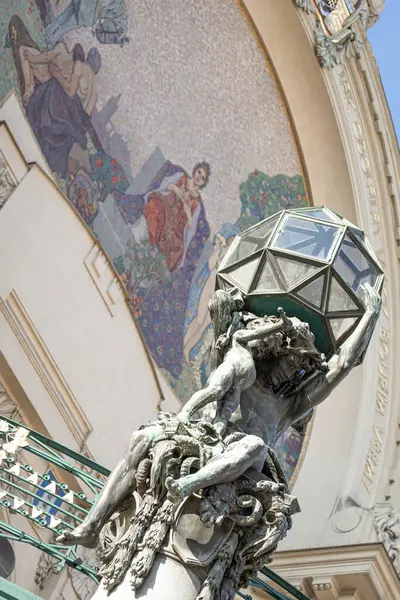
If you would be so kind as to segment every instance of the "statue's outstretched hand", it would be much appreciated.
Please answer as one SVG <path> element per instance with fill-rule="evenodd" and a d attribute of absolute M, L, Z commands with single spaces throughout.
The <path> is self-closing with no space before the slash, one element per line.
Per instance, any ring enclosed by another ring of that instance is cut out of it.
<path fill-rule="evenodd" d="M 379 314 L 381 306 L 381 298 L 379 294 L 369 283 L 364 283 L 361 287 L 364 293 L 363 301 L 365 308 L 366 312 L 374 314 Z"/>
<path fill-rule="evenodd" d="M 278 312 L 280 316 L 283 326 L 283 330 L 287 332 L 288 332 L 293 329 L 293 324 L 291 320 L 286 314 L 282 307 L 278 307 Z"/>

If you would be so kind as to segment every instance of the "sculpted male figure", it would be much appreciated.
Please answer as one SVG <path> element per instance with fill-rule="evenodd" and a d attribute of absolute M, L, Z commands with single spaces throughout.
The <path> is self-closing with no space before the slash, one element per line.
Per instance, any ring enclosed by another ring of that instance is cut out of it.
<path fill-rule="evenodd" d="M 175 501 L 210 487 L 236 481 L 251 468 L 261 473 L 268 451 L 287 427 L 303 418 L 316 406 L 328 397 L 331 392 L 359 362 L 371 336 L 380 311 L 380 296 L 371 286 L 364 285 L 365 313 L 356 329 L 333 357 L 327 363 L 314 344 L 314 336 L 307 324 L 288 316 L 279 308 L 279 317 L 256 318 L 252 315 L 240 313 L 232 296 L 224 291 L 215 292 L 210 302 L 210 310 L 215 336 L 213 351 L 214 370 L 205 388 L 195 393 L 177 416 L 161 415 L 159 422 L 151 423 L 133 434 L 125 455 L 114 470 L 95 505 L 83 523 L 74 530 L 61 535 L 57 540 L 66 544 L 79 544 L 89 547 L 95 546 L 102 528 L 121 504 L 136 489 L 138 470 L 160 441 L 166 441 L 184 432 L 186 437 L 205 441 L 206 450 L 200 458 L 197 471 L 187 473 L 177 478 L 167 476 L 164 482 L 170 498 Z M 154 469 L 150 477 L 150 487 L 157 487 L 160 470 Z M 268 490 L 278 490 L 279 484 L 268 481 Z M 208 416 L 206 409 L 213 405 L 216 413 Z"/>

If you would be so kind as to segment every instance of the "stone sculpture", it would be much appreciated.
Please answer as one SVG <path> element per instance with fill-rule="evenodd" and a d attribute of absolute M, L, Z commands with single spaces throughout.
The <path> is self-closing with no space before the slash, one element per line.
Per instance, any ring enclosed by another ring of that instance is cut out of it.
<path fill-rule="evenodd" d="M 400 512 L 387 503 L 383 503 L 381 504 L 375 505 L 371 511 L 375 530 L 379 542 L 383 544 L 395 569 L 397 574 L 400 576 Z"/>
<path fill-rule="evenodd" d="M 115 600 L 126 597 L 171 600 L 230 600 L 269 558 L 292 525 L 292 514 L 300 511 L 296 498 L 290 495 L 287 482 L 273 449 L 278 439 L 289 426 L 304 427 L 311 413 L 363 358 L 380 312 L 380 293 L 383 276 L 361 231 L 325 209 L 303 209 L 301 216 L 285 211 L 242 233 L 232 245 L 224 259 L 217 277 L 218 290 L 210 298 L 209 309 L 214 336 L 211 352 L 211 374 L 205 387 L 194 394 L 178 414 L 160 413 L 157 421 L 147 424 L 134 433 L 124 457 L 114 470 L 89 515 L 75 530 L 62 533 L 59 542 L 98 548 L 102 583 L 95 596 L 99 600 L 111 594 Z M 288 316 L 281 307 L 275 315 L 264 315 L 269 310 L 274 312 L 277 297 L 299 316 Z M 321 332 L 332 328 L 327 360 L 318 348 L 326 341 Z M 301 314 L 322 330 L 313 332 Z M 258 316 L 243 308 L 257 306 Z M 347 266 L 347 271 L 340 270 L 343 259 Z M 282 264 L 283 274 L 275 271 Z M 276 265 L 273 258 L 279 249 Z M 341 288 L 337 278 L 343 276 Z"/>
<path fill-rule="evenodd" d="M 213 350 L 214 370 L 205 388 L 195 393 L 178 415 L 160 413 L 158 420 L 148 424 L 133 434 L 125 456 L 112 473 L 97 502 L 85 521 L 72 532 L 65 532 L 58 540 L 64 543 L 93 547 L 98 543 L 101 562 L 102 591 L 115 594 L 128 573 L 132 590 L 139 590 L 151 571 L 156 555 L 168 554 L 189 567 L 197 568 L 202 582 L 196 600 L 230 600 L 256 570 L 266 562 L 291 525 L 291 516 L 299 510 L 296 499 L 289 494 L 287 483 L 271 446 L 287 427 L 303 418 L 318 404 L 322 402 L 359 361 L 369 341 L 380 311 L 380 296 L 368 283 L 364 287 L 365 313 L 356 330 L 327 363 L 314 344 L 314 337 L 307 323 L 288 317 L 281 308 L 278 316 L 259 318 L 240 310 L 243 304 L 240 294 L 218 290 L 210 300 L 210 312 L 215 335 Z M 269 417 L 262 423 L 254 405 L 261 400 Z M 201 528 L 210 530 L 207 545 L 195 542 Z M 302 384 L 293 387 L 298 372 L 303 371 Z"/>
<path fill-rule="evenodd" d="M 295 5 L 309 14 L 315 14 L 315 49 L 317 57 L 322 67 L 331 69 L 343 63 L 346 58 L 356 55 L 360 50 L 364 42 L 364 35 L 359 35 L 356 22 L 360 22 L 365 30 L 377 21 L 379 13 L 371 0 L 363 0 L 359 3 L 337 0 L 324 0 L 318 3 L 311 0 L 294 0 Z"/>

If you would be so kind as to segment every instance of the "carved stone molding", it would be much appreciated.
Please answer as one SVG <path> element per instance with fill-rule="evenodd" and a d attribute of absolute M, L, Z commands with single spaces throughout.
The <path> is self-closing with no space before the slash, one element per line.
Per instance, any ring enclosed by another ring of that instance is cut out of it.
<path fill-rule="evenodd" d="M 379 541 L 383 544 L 398 575 L 400 576 L 400 511 L 394 509 L 390 504 L 385 503 L 381 504 L 378 504 L 371 510 L 375 529 Z"/>
<path fill-rule="evenodd" d="M 362 0 L 358 3 L 354 0 L 350 3 L 345 0 L 294 0 L 295 5 L 309 15 L 313 14 L 315 37 L 315 51 L 320 64 L 324 68 L 331 69 L 343 63 L 346 58 L 357 55 L 364 40 L 358 31 L 357 23 L 360 23 L 365 30 L 376 21 L 379 15 L 371 0 Z"/>
<path fill-rule="evenodd" d="M 112 269 L 105 254 L 96 242 L 83 262 L 89 273 L 111 315 L 115 315 L 124 297 L 123 287 L 120 281 Z"/>
<path fill-rule="evenodd" d="M 305 10 L 305 12 L 310 13 L 314 13 L 315 11 L 314 7 L 313 0 L 294 0 L 295 3 L 298 8 Z"/>
<path fill-rule="evenodd" d="M 14 289 L 5 300 L 0 297 L 0 310 L 17 338 L 28 358 L 67 425 L 77 441 L 81 444 L 85 441 L 92 428 L 77 400 L 36 328 L 26 309 Z"/>
<path fill-rule="evenodd" d="M 0 150 L 0 209 L 2 208 L 17 186 L 17 182 L 2 152 Z"/>
<path fill-rule="evenodd" d="M 22 416 L 16 404 L 9 395 L 0 380 L 0 415 L 8 418 L 20 423 L 24 423 Z"/>

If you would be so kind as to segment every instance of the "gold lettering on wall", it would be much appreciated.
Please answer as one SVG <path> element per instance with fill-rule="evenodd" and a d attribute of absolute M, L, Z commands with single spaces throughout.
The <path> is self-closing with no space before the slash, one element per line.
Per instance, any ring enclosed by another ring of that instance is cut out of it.
<path fill-rule="evenodd" d="M 376 409 L 383 417 L 385 414 L 386 406 L 388 402 L 389 384 L 389 367 L 388 363 L 389 347 L 389 331 L 381 327 L 379 338 L 380 342 L 379 351 L 378 374 L 378 382 L 376 398 Z"/>
<path fill-rule="evenodd" d="M 363 472 L 362 482 L 367 492 L 370 493 L 376 471 L 383 448 L 383 430 L 373 425 L 373 436 L 370 441 L 369 448 Z"/>
<path fill-rule="evenodd" d="M 359 92 L 353 81 L 353 76 L 348 73 L 348 68 L 345 64 L 341 69 L 336 71 L 337 88 L 344 108 L 347 113 L 347 117 L 343 112 L 345 121 L 344 126 L 348 131 L 357 164 L 354 168 L 363 187 L 360 191 L 361 199 L 366 198 L 369 214 L 368 219 L 369 225 L 368 234 L 373 247 L 380 248 L 376 255 L 382 267 L 386 272 L 387 259 L 383 220 L 382 203 L 386 194 L 377 177 L 376 165 L 370 144 L 371 139 L 365 124 L 366 115 L 362 107 L 358 104 Z M 362 486 L 356 484 L 355 496 L 359 501 L 363 501 L 358 496 L 359 492 L 371 494 L 378 480 L 380 465 L 382 460 L 383 446 L 390 416 L 391 388 L 391 360 L 390 347 L 392 340 L 389 333 L 390 327 L 390 301 L 388 281 L 385 277 L 382 293 L 382 305 L 379 334 L 378 356 L 376 360 L 376 388 L 368 398 L 373 412 L 371 427 L 372 431 L 371 439 L 368 445 L 367 456 L 362 459 Z M 371 109 L 375 110 L 370 92 Z"/>

